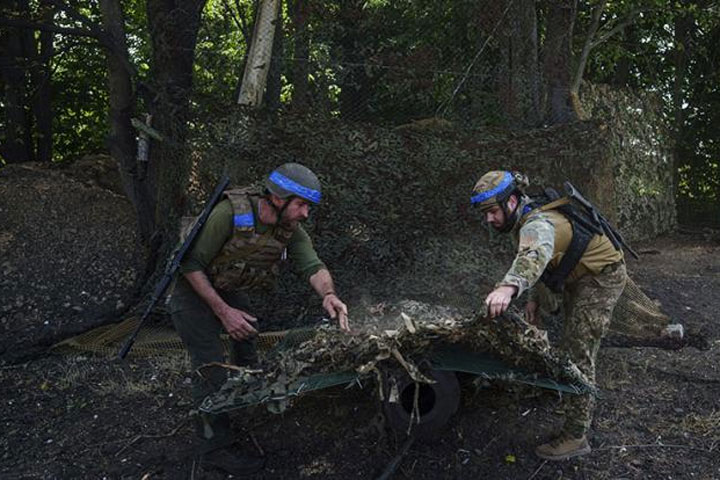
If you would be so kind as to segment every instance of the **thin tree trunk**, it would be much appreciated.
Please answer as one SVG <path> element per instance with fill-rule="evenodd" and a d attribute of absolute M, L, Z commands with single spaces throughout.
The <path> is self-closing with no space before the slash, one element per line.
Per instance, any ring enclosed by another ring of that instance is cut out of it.
<path fill-rule="evenodd" d="M 28 99 L 27 92 L 27 80 L 25 64 L 29 61 L 23 50 L 23 41 L 25 37 L 25 30 L 6 28 L 2 32 L 2 42 L 0 48 L 2 52 L 2 67 L 0 71 L 4 86 L 5 135 L 0 150 L 5 161 L 9 163 L 17 163 L 31 161 L 33 156 L 32 140 L 30 126 L 30 118 L 27 106 Z M 27 13 L 28 7 L 27 0 L 13 2 L 12 7 L 17 14 Z"/>
<path fill-rule="evenodd" d="M 137 214 L 139 233 L 142 241 L 148 241 L 154 230 L 154 210 L 153 201 L 146 179 L 140 174 L 136 158 L 136 134 L 130 122 L 135 110 L 136 97 L 130 72 L 126 68 L 129 58 L 124 25 L 123 12 L 119 0 L 100 0 L 103 26 L 115 46 L 107 52 L 109 109 L 109 121 L 110 131 L 108 139 L 110 154 L 117 163 L 125 193 L 134 205 Z"/>
<path fill-rule="evenodd" d="M 600 24 L 600 19 L 606 3 L 604 0 L 598 3 L 593 13 L 593 18 L 589 29 L 586 38 L 578 63 L 576 71 L 571 87 L 571 92 L 576 95 L 578 95 L 587 62 L 592 46 L 594 38 Z"/>
<path fill-rule="evenodd" d="M 340 47 L 342 51 L 342 60 L 345 64 L 344 73 L 340 81 L 340 92 L 338 96 L 341 115 L 344 119 L 362 120 L 366 118 L 368 113 L 368 98 L 370 94 L 370 80 L 366 72 L 365 64 L 366 60 L 364 53 L 365 34 L 363 30 L 364 10 L 364 0 L 347 0 L 340 3 L 339 20 L 343 34 L 339 40 Z"/>
<path fill-rule="evenodd" d="M 496 19 L 503 25 L 498 36 L 501 44 L 503 63 L 500 67 L 497 77 L 499 90 L 498 92 L 508 125 L 512 128 L 537 126 L 540 122 L 538 53 L 537 46 L 537 14 L 534 0 L 515 0 L 505 15 Z M 503 8 L 498 11 L 503 12 L 507 7 L 507 2 L 503 2 Z"/>
<path fill-rule="evenodd" d="M 305 112 L 309 104 L 309 87 L 308 80 L 310 37 L 308 30 L 308 20 L 309 8 L 307 0 L 289 0 L 288 4 L 293 6 L 290 8 L 294 33 L 294 59 L 292 73 L 293 92 L 291 104 L 292 109 L 299 112 Z"/>
<path fill-rule="evenodd" d="M 265 104 L 268 111 L 272 113 L 279 111 L 281 105 L 280 100 L 282 85 L 282 78 L 281 80 L 284 51 L 284 30 L 283 26 L 282 15 L 278 15 L 276 20 L 271 61 L 268 75 L 267 88 L 265 94 Z"/>
<path fill-rule="evenodd" d="M 37 141 L 36 148 L 36 159 L 41 162 L 51 162 L 53 153 L 53 134 L 52 127 L 53 115 L 51 91 L 51 62 L 54 51 L 54 36 L 52 32 L 43 31 L 39 33 L 38 43 L 34 50 L 35 56 L 35 63 L 32 73 L 34 92 L 32 100 L 32 109 L 35 120 Z M 52 23 L 54 12 L 52 5 L 45 0 L 41 0 L 41 19 L 47 23 Z"/>
<path fill-rule="evenodd" d="M 250 46 L 252 43 L 252 34 L 255 27 L 255 23 L 259 7 L 259 0 L 253 0 L 253 7 L 246 7 L 238 0 L 234 0 L 237 16 L 228 6 L 228 11 L 242 35 L 245 45 L 245 49 L 239 71 L 241 72 L 235 84 L 233 98 L 239 98 L 240 92 L 242 88 L 242 81 L 247 62 Z M 251 18 L 250 22 L 245 21 L 247 17 Z M 246 12 L 245 8 L 249 8 L 249 13 Z"/>
<path fill-rule="evenodd" d="M 691 52 L 693 34 L 696 27 L 692 13 L 686 12 L 675 17 L 674 30 L 675 47 L 672 53 L 672 58 L 675 71 L 673 86 L 673 117 L 674 163 L 674 186 L 676 192 L 679 184 L 679 168 L 682 164 L 681 154 L 682 150 L 682 134 L 685 121 L 685 116 L 683 105 L 685 98 L 684 90 L 687 73 L 687 60 Z"/>
<path fill-rule="evenodd" d="M 248 57 L 243 77 L 241 89 L 237 104 L 252 106 L 258 109 L 261 105 L 271 61 L 272 49 L 275 31 L 275 24 L 278 18 L 280 0 L 263 0 L 260 5 Z"/>
<path fill-rule="evenodd" d="M 576 0 L 559 0 L 551 2 L 548 10 L 546 39 L 544 46 L 544 67 L 547 89 L 547 123 L 552 124 L 569 123 L 579 119 L 571 93 L 571 77 L 570 70 L 572 34 L 576 12 Z"/>
<path fill-rule="evenodd" d="M 629 55 L 624 55 L 616 62 L 611 83 L 615 88 L 626 88 L 629 84 L 631 68 L 633 64 L 633 58 Z M 637 38 L 636 27 L 631 25 L 623 31 L 623 42 L 628 45 L 639 45 L 639 39 Z"/>

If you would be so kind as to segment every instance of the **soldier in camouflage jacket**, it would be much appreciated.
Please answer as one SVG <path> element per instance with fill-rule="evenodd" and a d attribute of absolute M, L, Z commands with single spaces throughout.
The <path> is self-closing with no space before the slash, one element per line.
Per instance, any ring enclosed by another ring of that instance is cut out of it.
<path fill-rule="evenodd" d="M 567 215 L 554 206 L 559 202 L 542 204 L 523 194 L 528 182 L 526 177 L 516 172 L 492 171 L 484 175 L 474 186 L 471 202 L 480 208 L 485 220 L 497 231 L 511 234 L 517 247 L 517 253 L 510 269 L 485 300 L 489 315 L 493 317 L 500 315 L 507 309 L 511 301 L 527 291 L 529 299 L 525 307 L 526 321 L 538 324 L 538 303 L 534 287 L 540 280 L 555 291 L 562 292 L 564 311 L 563 335 L 559 347 L 563 354 L 576 364 L 591 382 L 595 382 L 595 364 L 600 343 L 608 328 L 614 308 L 627 282 L 623 255 L 606 236 L 589 232 Z M 587 437 L 591 422 L 595 399 L 591 394 L 566 396 L 563 431 L 551 441 L 536 448 L 536 452 L 540 457 L 551 460 L 560 460 L 589 453 L 590 449 Z"/>

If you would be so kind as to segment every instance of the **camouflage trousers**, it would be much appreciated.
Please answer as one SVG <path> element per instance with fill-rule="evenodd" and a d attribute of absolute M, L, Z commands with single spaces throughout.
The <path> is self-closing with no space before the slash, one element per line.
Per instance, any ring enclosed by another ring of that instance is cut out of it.
<path fill-rule="evenodd" d="M 181 278 L 177 282 L 170 304 L 170 312 L 173 323 L 190 355 L 192 374 L 192 395 L 194 406 L 198 407 L 205 397 L 217 391 L 227 380 L 227 369 L 216 366 L 205 366 L 211 363 L 226 363 L 226 350 L 220 335 L 225 331 L 220 321 L 205 302 L 198 296 L 187 282 Z M 230 426 L 230 416 L 226 413 L 215 415 L 199 415 L 195 421 L 196 432 L 201 442 L 200 449 L 205 452 L 228 445 L 234 441 Z M 252 365 L 257 359 L 255 342 L 247 340 L 242 342 L 230 340 L 230 361 L 236 365 Z M 232 307 L 247 311 L 249 302 L 245 296 L 218 292 L 225 301 Z"/>
<path fill-rule="evenodd" d="M 575 282 L 566 285 L 563 296 L 564 318 L 564 328 L 560 346 L 561 352 L 574 362 L 587 377 L 591 383 L 596 384 L 596 359 L 601 342 L 608 329 L 615 306 L 625 286 L 627 275 L 624 262 L 607 265 L 599 275 L 586 275 Z M 589 430 L 595 405 L 595 395 L 569 395 L 565 397 L 564 410 L 565 423 L 563 429 L 563 433 L 577 438 L 585 434 Z"/>

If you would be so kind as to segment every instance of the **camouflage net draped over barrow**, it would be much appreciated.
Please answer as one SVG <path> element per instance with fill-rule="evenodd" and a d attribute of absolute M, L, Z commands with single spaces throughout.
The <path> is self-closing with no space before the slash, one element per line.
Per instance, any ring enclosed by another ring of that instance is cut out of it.
<path fill-rule="evenodd" d="M 476 352 L 488 352 L 508 364 L 538 375 L 544 375 L 577 387 L 578 391 L 593 391 L 593 387 L 575 365 L 552 350 L 546 332 L 528 324 L 514 311 L 495 319 L 488 319 L 483 315 L 465 314 L 449 307 L 431 306 L 415 301 L 403 301 L 392 306 L 380 305 L 370 308 L 364 319 L 354 319 L 354 335 L 343 334 L 333 327 L 321 325 L 312 337 L 296 345 L 281 345 L 262 358 L 259 368 L 231 367 L 234 374 L 217 394 L 207 398 L 201 409 L 212 412 L 226 411 L 253 403 L 267 403 L 270 410 L 279 411 L 286 409 L 291 386 L 300 379 L 319 374 L 336 374 L 340 372 L 352 372 L 359 377 L 372 376 L 377 377 L 381 399 L 385 397 L 380 370 L 406 372 L 414 381 L 432 383 L 422 372 L 419 364 L 436 347 L 450 345 Z M 505 379 L 512 380 L 514 375 L 509 373 Z"/>

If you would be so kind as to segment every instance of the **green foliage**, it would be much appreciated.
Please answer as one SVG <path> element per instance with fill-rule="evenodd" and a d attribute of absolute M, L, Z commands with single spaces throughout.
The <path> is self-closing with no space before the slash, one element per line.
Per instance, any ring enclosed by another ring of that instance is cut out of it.
<path fill-rule="evenodd" d="M 533 47 L 507 36 L 517 18 L 504 15 L 509 2 L 489 0 L 336 0 L 304 1 L 308 11 L 304 23 L 308 37 L 309 56 L 307 63 L 311 115 L 390 126 L 400 125 L 439 114 L 460 127 L 508 126 L 508 115 L 502 107 L 515 92 L 503 90 L 503 70 L 512 59 L 512 52 Z M 605 3 L 598 38 L 627 22 L 625 26 L 592 49 L 585 75 L 592 84 L 605 83 L 657 92 L 663 103 L 663 120 L 672 133 L 678 157 L 679 191 L 683 196 L 720 199 L 719 146 L 720 79 L 718 51 L 720 22 L 718 1 L 619 0 Z M 105 53 L 95 40 L 57 33 L 52 68 L 55 160 L 62 161 L 104 149 L 108 131 Z M 256 2 L 252 0 L 209 0 L 205 7 L 196 47 L 192 104 L 196 119 L 190 127 L 200 136 L 235 103 L 254 22 Z M 122 1 L 131 62 L 137 70 L 136 85 L 140 91 L 138 115 L 151 109 L 142 103 L 154 96 L 142 89 L 156 80 L 147 78 L 152 53 L 144 0 Z M 298 32 L 294 31 L 293 10 L 298 1 L 282 2 L 282 52 L 275 52 L 280 58 L 281 112 L 292 104 L 298 80 L 292 77 L 300 59 L 294 57 Z M 693 17 L 691 41 L 682 48 L 687 57 L 687 71 L 679 86 L 675 84 L 676 23 L 687 16 Z M 576 56 L 581 52 L 597 1 L 579 2 L 573 42 Z M 101 25 L 97 2 L 73 3 L 90 24 Z M 86 28 L 87 24 L 60 12 L 53 21 L 61 27 Z M 539 43 L 542 47 L 548 2 L 537 3 Z M 681 111 L 675 111 L 674 96 L 678 87 L 682 93 Z M 655 185 L 642 184 L 635 189 L 648 193 L 660 191 Z M 39 2 L 30 1 L 32 17 L 37 16 Z M 542 48 L 537 67 L 542 67 Z"/>
<path fill-rule="evenodd" d="M 95 45 L 81 44 L 70 38 L 61 39 L 61 45 L 67 45 L 68 51 L 55 58 L 56 65 L 53 77 L 54 140 L 55 148 L 54 161 L 59 162 L 78 159 L 85 154 L 105 151 L 104 141 L 108 131 L 107 117 L 108 107 L 108 96 L 106 86 L 107 69 L 104 56 L 98 55 Z"/>
<path fill-rule="evenodd" d="M 624 30 L 596 48 L 589 61 L 586 78 L 595 83 L 607 83 L 657 92 L 663 103 L 663 118 L 668 129 L 672 130 L 678 174 L 678 194 L 683 197 L 720 201 L 720 173 L 717 159 L 720 154 L 720 131 L 717 127 L 720 116 L 720 58 L 717 47 L 720 42 L 720 4 L 715 1 L 668 2 L 656 0 L 608 2 L 603 18 L 604 23 L 619 22 L 631 14 L 635 19 Z M 676 29 L 685 19 L 689 20 L 688 41 L 679 44 Z M 588 8 L 580 12 L 579 25 L 587 25 L 592 12 Z M 679 54 L 683 56 L 686 71 L 678 77 L 676 69 Z"/>

